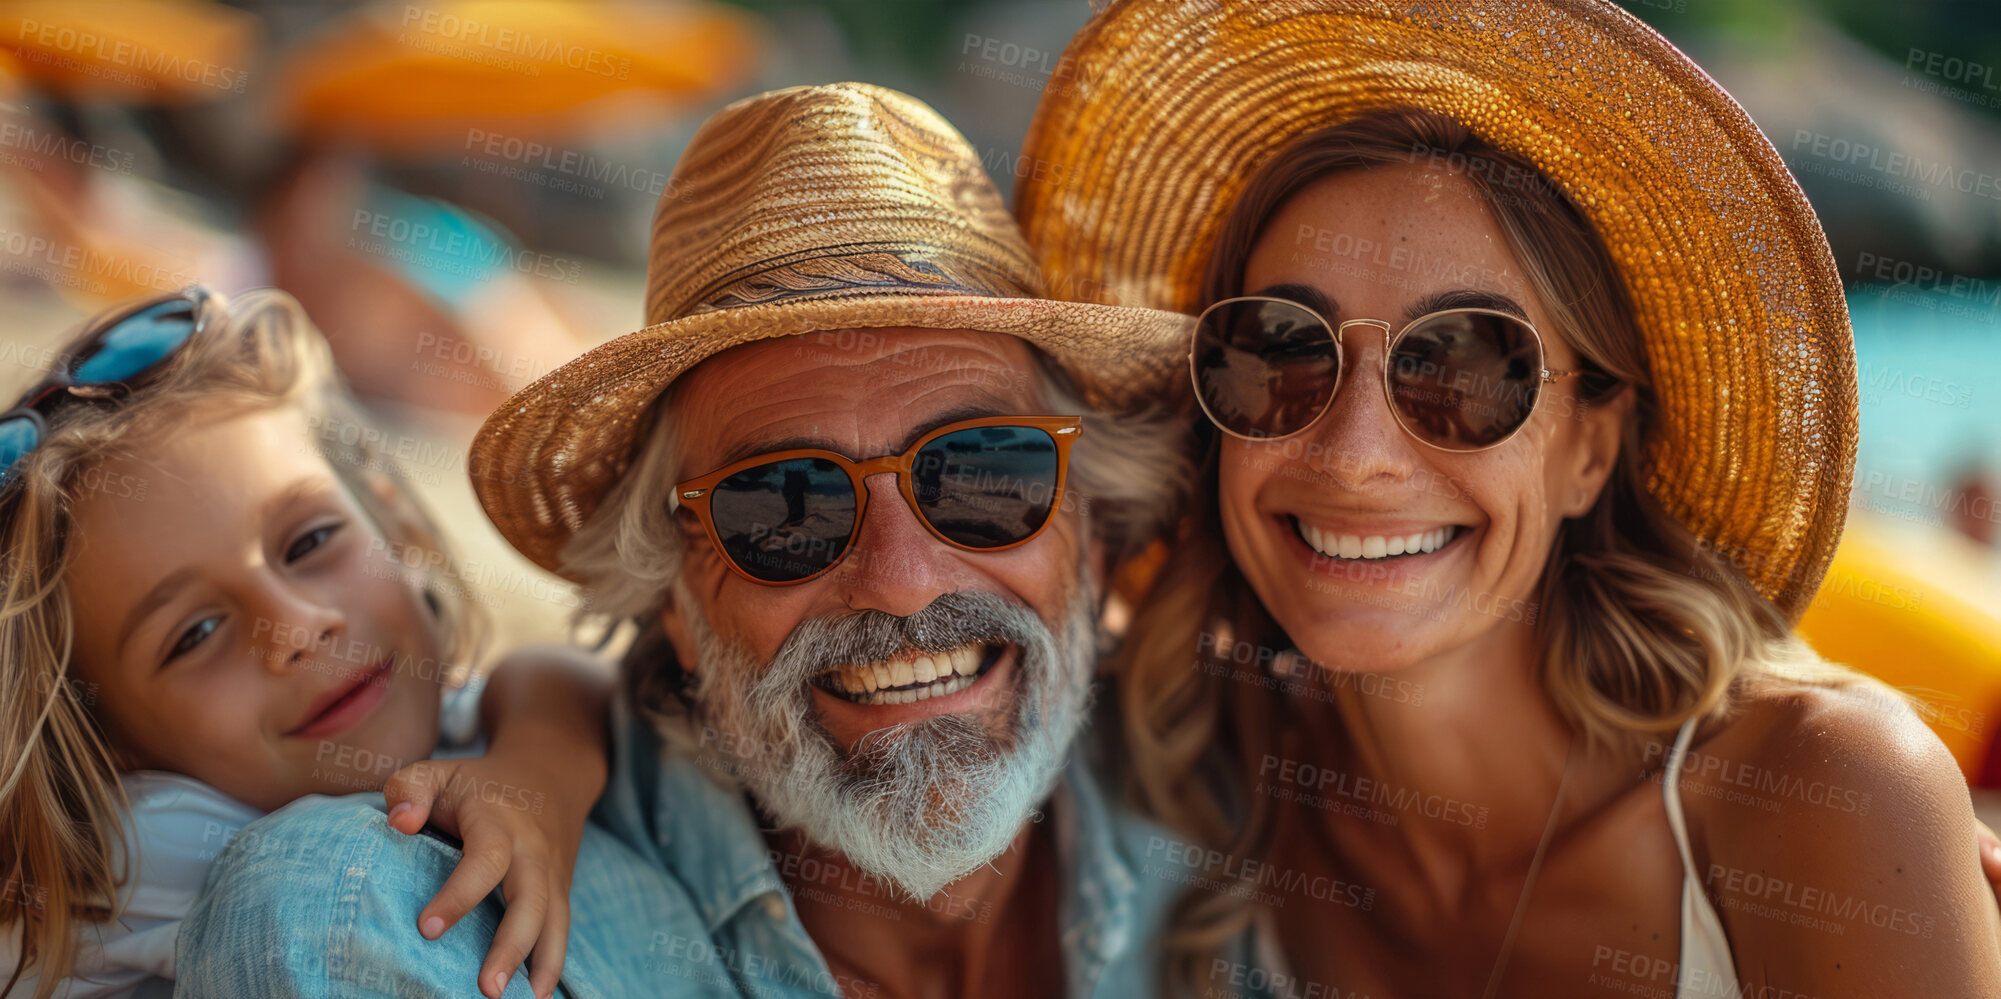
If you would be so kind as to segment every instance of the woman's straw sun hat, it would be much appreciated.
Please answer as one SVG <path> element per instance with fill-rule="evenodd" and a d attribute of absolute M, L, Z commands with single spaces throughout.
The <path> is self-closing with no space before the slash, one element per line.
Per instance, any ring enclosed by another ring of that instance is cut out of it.
<path fill-rule="evenodd" d="M 1650 491 L 1704 544 L 1742 569 L 1759 590 L 1794 618 L 1808 604 L 1826 570 L 1844 522 L 1857 436 L 1857 390 L 1852 334 L 1837 269 L 1817 219 L 1775 149 L 1727 93 L 1659 34 L 1611 3 L 1592 0 L 1401 0 L 1392 3 L 1321 0 L 1128 0 L 1101 12 L 1075 38 L 1064 55 L 1065 79 L 1045 92 L 1023 151 L 1024 161 L 1057 166 L 1017 185 L 1017 213 L 1051 283 L 1107 302 L 1191 312 L 1201 309 L 1199 285 L 1221 224 L 1248 181 L 1288 141 L 1376 109 L 1402 105 L 1442 113 L 1545 172 L 1599 231 L 1635 306 L 1661 410 L 1648 450 Z"/>

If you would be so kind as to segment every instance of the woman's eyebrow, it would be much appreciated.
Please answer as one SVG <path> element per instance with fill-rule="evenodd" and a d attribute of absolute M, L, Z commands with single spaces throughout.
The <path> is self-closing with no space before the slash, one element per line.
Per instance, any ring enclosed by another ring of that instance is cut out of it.
<path fill-rule="evenodd" d="M 1315 311 L 1332 323 L 1336 321 L 1338 312 L 1337 303 L 1318 289 L 1308 285 L 1293 283 L 1283 283 L 1266 287 L 1257 291 L 1246 293 L 1247 297 L 1265 297 L 1282 299 L 1298 303 Z"/>
<path fill-rule="evenodd" d="M 1429 294 L 1410 304 L 1405 311 L 1405 319 L 1413 320 L 1427 314 L 1453 309 L 1482 308 L 1507 313 L 1528 323 L 1529 317 L 1525 308 L 1510 297 L 1493 292 L 1473 289 L 1456 289 Z"/>

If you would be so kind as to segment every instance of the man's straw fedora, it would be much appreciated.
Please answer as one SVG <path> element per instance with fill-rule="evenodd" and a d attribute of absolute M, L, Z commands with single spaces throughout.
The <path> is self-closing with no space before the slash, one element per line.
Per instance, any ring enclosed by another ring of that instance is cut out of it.
<path fill-rule="evenodd" d="M 903 93 L 851 83 L 780 90 L 733 103 L 710 118 L 691 140 L 658 202 L 648 263 L 646 327 L 597 347 L 523 389 L 488 418 L 475 437 L 468 460 L 475 493 L 503 536 L 536 564 L 562 574 L 561 550 L 627 468 L 646 409 L 673 379 L 714 354 L 752 341 L 817 331 L 897 327 L 979 330 L 1017 336 L 1052 356 L 1091 403 L 1116 409 L 1135 406 L 1174 390 L 1192 320 L 1171 312 L 1048 299 L 1032 254 L 971 146 L 934 111 Z"/>

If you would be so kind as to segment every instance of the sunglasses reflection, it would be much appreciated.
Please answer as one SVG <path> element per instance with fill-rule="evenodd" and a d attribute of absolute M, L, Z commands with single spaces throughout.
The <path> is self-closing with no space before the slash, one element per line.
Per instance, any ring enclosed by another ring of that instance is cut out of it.
<path fill-rule="evenodd" d="M 903 498 L 919 520 L 937 539 L 971 551 L 995 551 L 1028 543 L 1049 524 L 1060 503 L 1068 443 L 1080 429 L 1075 418 L 1038 418 L 1052 427 L 998 425 L 987 419 L 963 428 L 948 427 L 914 447 L 906 456 L 858 463 L 831 453 L 781 457 L 739 468 L 706 490 L 691 490 L 719 548 L 737 570 L 755 580 L 776 585 L 803 582 L 831 569 L 847 555 L 866 515 L 867 495 L 859 491 L 864 478 L 886 472 L 895 474 Z"/>
<path fill-rule="evenodd" d="M 1394 415 L 1407 432 L 1424 443 L 1447 450 L 1472 451 L 1495 446 L 1515 434 L 1536 410 L 1544 381 L 1580 372 L 1547 372 L 1540 336 L 1520 318 L 1492 310 L 1459 308 L 1419 318 L 1391 337 L 1383 364 L 1384 385 Z M 1220 429 L 1248 440 L 1282 438 L 1304 432 L 1331 407 L 1343 377 L 1339 336 L 1320 313 L 1284 299 L 1252 297 L 1221 301 L 1203 313 L 1191 355 L 1191 373 L 1201 405 Z M 1343 326 L 1362 324 L 1388 329 L 1387 323 L 1354 319 Z"/>

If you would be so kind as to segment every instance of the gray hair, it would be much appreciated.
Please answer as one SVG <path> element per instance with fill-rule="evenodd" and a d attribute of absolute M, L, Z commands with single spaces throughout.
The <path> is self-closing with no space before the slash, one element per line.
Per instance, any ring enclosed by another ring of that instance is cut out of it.
<path fill-rule="evenodd" d="M 685 424 L 672 418 L 677 385 L 669 385 L 644 416 L 634 458 L 623 476 L 562 550 L 564 566 L 583 581 L 583 602 L 576 615 L 580 621 L 638 622 L 643 633 L 658 616 L 682 568 L 686 548 L 668 505 L 668 491 L 684 476 Z M 1075 493 L 1093 539 L 1101 543 L 1112 566 L 1137 554 L 1171 525 L 1192 484 L 1193 464 L 1188 438 L 1189 421 L 1169 406 L 1158 405 L 1130 413 L 1107 413 L 1087 405 L 1059 366 L 1038 350 L 1035 355 L 1042 396 L 1051 412 L 1084 416 L 1084 431 L 1073 448 L 1068 488 Z"/>
<path fill-rule="evenodd" d="M 782 828 L 795 828 L 916 900 L 927 899 L 1005 851 L 1060 779 L 1068 753 L 1089 709 L 1094 662 L 1094 600 L 1082 565 L 1065 593 L 1062 617 L 1052 627 L 1031 608 L 990 592 L 947 592 L 908 618 L 868 609 L 808 619 L 795 628 L 768 663 L 740 642 L 720 638 L 698 614 L 687 622 L 703 668 L 693 680 L 703 736 L 684 726 L 657 726 L 664 738 L 713 775 L 750 791 Z M 1005 716 L 1005 732 L 997 736 L 982 723 L 954 713 L 878 729 L 844 752 L 815 718 L 808 684 L 831 665 L 879 660 L 909 649 L 940 651 L 978 642 L 1006 642 L 1017 647 L 1018 692 L 993 699 Z"/>

